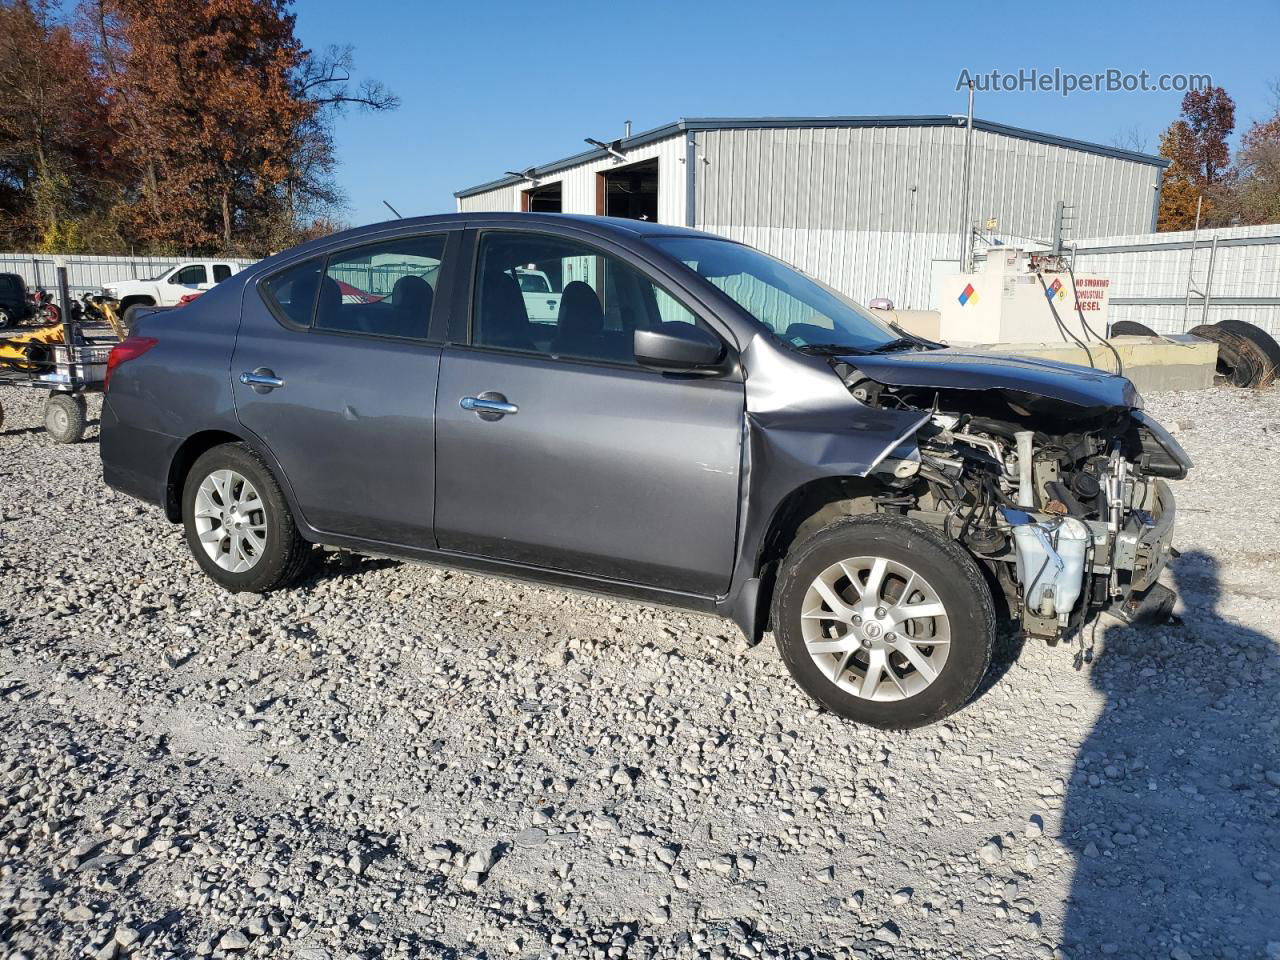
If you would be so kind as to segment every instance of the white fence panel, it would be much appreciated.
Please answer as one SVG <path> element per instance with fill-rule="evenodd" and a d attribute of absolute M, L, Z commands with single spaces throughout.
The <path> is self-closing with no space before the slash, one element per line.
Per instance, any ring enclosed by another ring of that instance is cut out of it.
<path fill-rule="evenodd" d="M 76 298 L 87 292 L 98 292 L 107 284 L 114 281 L 155 277 L 173 266 L 191 260 L 215 259 L 235 264 L 242 269 L 258 261 L 249 259 L 194 257 L 149 257 L 65 255 L 71 297 Z M 57 298 L 56 259 L 54 255 L 10 252 L 0 252 L 0 273 L 16 273 L 22 276 L 28 288 L 43 287 Z"/>
<path fill-rule="evenodd" d="M 1110 277 L 1110 321 L 1134 320 L 1163 333 L 1181 333 L 1203 322 L 1213 323 L 1230 318 L 1254 323 L 1276 336 L 1280 336 L 1280 224 L 1208 229 L 1193 235 L 1191 231 L 1145 234 L 1081 240 L 1077 245 L 1076 271 Z"/>

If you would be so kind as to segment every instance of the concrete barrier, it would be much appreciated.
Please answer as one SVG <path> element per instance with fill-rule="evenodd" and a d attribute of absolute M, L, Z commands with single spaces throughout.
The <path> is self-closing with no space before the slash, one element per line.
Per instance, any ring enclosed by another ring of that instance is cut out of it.
<path fill-rule="evenodd" d="M 1114 337 L 1109 342 L 1119 356 L 1123 372 L 1141 392 L 1205 389 L 1213 385 L 1217 359 L 1217 344 L 1189 335 L 1174 335 L 1169 337 Z M 1082 348 L 1074 344 L 1058 343 L 1003 343 L 999 344 L 970 344 L 966 348 L 1090 366 L 1090 359 Z M 1087 346 L 1095 368 L 1116 372 L 1116 358 L 1103 342 L 1088 342 Z"/>

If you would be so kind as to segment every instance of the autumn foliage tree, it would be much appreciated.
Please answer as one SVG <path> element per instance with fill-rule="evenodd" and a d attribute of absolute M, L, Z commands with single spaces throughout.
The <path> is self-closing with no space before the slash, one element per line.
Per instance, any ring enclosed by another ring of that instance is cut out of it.
<path fill-rule="evenodd" d="M 1232 222 L 1244 225 L 1280 223 L 1280 83 L 1272 85 L 1273 114 L 1270 118 L 1253 123 L 1242 137 L 1240 149 L 1230 175 L 1230 193 L 1224 207 Z"/>
<path fill-rule="evenodd" d="M 124 132 L 118 150 L 137 174 L 138 202 L 128 207 L 129 231 L 153 249 L 216 249 L 229 252 L 252 245 L 252 221 L 269 212 L 291 162 L 286 147 L 291 132 L 306 120 L 310 106 L 294 97 L 291 79 L 306 54 L 293 34 L 293 20 L 279 0 L 101 0 L 106 20 L 116 28 L 105 36 L 102 55 L 120 66 L 112 76 L 112 112 L 115 125 Z"/>
<path fill-rule="evenodd" d="M 0 237 L 9 245 L 32 246 L 38 249 L 74 249 L 89 240 L 88 234 L 103 223 L 90 224 L 114 195 L 119 171 L 110 147 L 103 94 L 86 48 L 76 40 L 66 25 L 54 23 L 47 3 L 22 1 L 0 4 Z"/>
<path fill-rule="evenodd" d="M 1162 231 L 1191 229 L 1195 225 L 1197 200 L 1202 197 L 1201 222 L 1213 222 L 1215 208 L 1222 192 L 1231 161 L 1228 139 L 1235 127 L 1235 104 L 1222 86 L 1187 92 L 1183 99 L 1181 116 L 1161 135 L 1160 154 L 1171 161 L 1162 178 L 1160 204 L 1157 216 L 1157 229 Z"/>
<path fill-rule="evenodd" d="M 164 252 L 215 252 L 257 255 L 289 245 L 337 217 L 343 198 L 334 183 L 333 119 L 348 105 L 379 111 L 396 107 L 396 98 L 375 82 L 352 84 L 353 56 L 350 47 L 331 47 L 316 56 L 299 42 L 288 0 L 81 0 L 73 26 L 56 22 L 45 0 L 0 0 L 0 227 L 10 244 L 24 246 L 42 237 L 50 249 L 72 249 L 84 223 L 109 224 L 109 236 L 95 230 L 96 245 Z"/>

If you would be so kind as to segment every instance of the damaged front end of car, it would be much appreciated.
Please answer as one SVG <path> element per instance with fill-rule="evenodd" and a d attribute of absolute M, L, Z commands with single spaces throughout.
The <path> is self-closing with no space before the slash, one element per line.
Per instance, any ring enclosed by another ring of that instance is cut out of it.
<path fill-rule="evenodd" d="M 961 544 L 987 568 L 1026 634 L 1055 643 L 1075 633 L 1102 610 L 1129 621 L 1163 618 L 1172 607 L 1172 593 L 1156 581 L 1174 552 L 1175 503 L 1169 481 L 1185 477 L 1191 461 L 1170 434 L 1141 411 L 1141 399 L 1127 379 L 1093 370 L 1033 360 L 938 350 L 911 354 L 833 358 L 832 365 L 857 403 L 873 409 L 919 414 L 926 418 L 908 435 L 884 451 L 869 473 L 882 489 L 875 509 L 927 523 Z"/>

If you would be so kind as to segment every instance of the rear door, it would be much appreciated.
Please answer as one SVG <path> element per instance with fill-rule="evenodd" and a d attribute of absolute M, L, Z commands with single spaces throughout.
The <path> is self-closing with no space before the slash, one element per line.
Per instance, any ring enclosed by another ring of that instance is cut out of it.
<path fill-rule="evenodd" d="M 448 346 L 443 355 L 437 409 L 437 539 L 442 549 L 700 595 L 723 593 L 731 573 L 738 503 L 744 407 L 744 386 L 735 373 L 716 377 L 670 376 L 636 365 L 630 344 L 635 327 L 666 322 L 704 323 L 619 252 L 544 233 L 493 230 L 478 235 L 470 343 Z M 544 272 L 550 280 L 557 309 L 555 317 L 531 317 L 518 280 L 528 269 Z M 476 406 L 476 400 L 509 405 L 507 414 Z"/>
<path fill-rule="evenodd" d="M 418 547 L 433 546 L 434 462 L 434 404 L 441 349 L 431 332 L 433 321 L 447 322 L 447 298 L 438 287 L 448 281 L 448 263 L 461 231 L 448 230 L 355 246 L 295 263 L 246 288 L 243 318 L 231 368 L 238 416 L 267 445 L 281 465 L 306 520 L 313 528 L 345 537 Z"/>

